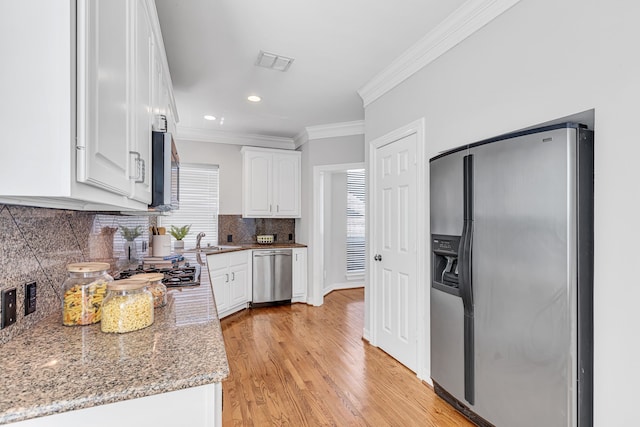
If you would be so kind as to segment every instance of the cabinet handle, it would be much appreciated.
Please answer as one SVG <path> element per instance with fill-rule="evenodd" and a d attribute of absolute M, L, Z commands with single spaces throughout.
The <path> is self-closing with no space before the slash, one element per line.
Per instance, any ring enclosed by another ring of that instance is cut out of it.
<path fill-rule="evenodd" d="M 235 281 L 235 272 L 230 273 L 233 275 L 231 277 L 233 278 L 230 280 Z"/>
<path fill-rule="evenodd" d="M 130 153 L 136 156 L 135 161 L 134 159 L 135 164 L 135 168 L 136 174 L 133 176 L 129 176 L 129 179 L 135 180 L 135 183 L 145 183 L 145 172 L 146 174 L 145 160 L 141 158 L 140 152 L 135 151 L 130 151 Z"/>
<path fill-rule="evenodd" d="M 272 212 L 272 206 L 270 203 L 269 212 Z"/>
<path fill-rule="evenodd" d="M 225 283 L 228 283 L 229 281 L 229 274 L 225 274 L 226 278 Z"/>

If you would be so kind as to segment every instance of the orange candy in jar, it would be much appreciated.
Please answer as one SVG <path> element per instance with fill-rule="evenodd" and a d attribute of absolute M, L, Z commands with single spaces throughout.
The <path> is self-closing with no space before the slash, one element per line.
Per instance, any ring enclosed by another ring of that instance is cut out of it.
<path fill-rule="evenodd" d="M 143 279 L 149 281 L 148 289 L 153 296 L 154 302 L 154 308 L 157 308 L 165 306 L 167 302 L 167 288 L 162 282 L 164 275 L 161 273 L 141 273 L 143 274 L 138 274 L 131 277 L 133 279 Z"/>

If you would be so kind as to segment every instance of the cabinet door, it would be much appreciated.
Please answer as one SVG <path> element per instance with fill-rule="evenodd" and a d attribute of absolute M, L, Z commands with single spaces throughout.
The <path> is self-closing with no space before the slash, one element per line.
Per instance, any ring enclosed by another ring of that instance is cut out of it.
<path fill-rule="evenodd" d="M 223 268 L 224 269 L 209 270 L 209 274 L 218 313 L 222 313 L 230 307 L 230 297 L 229 293 L 230 287 L 230 275 L 227 267 Z"/>
<path fill-rule="evenodd" d="M 128 0 L 113 0 L 107 1 L 89 0 L 78 2 L 77 39 L 78 44 L 77 57 L 78 70 L 77 81 L 78 120 L 77 161 L 77 180 L 123 195 L 129 195 L 131 191 L 131 182 L 129 176 L 129 137 L 130 115 L 127 107 L 129 99 L 127 89 L 129 45 L 129 27 L 131 7 Z"/>
<path fill-rule="evenodd" d="M 272 170 L 273 166 L 272 159 L 272 154 L 260 152 L 245 152 L 243 164 L 243 217 L 269 217 L 273 216 L 272 192 L 272 183 L 273 177 Z"/>
<path fill-rule="evenodd" d="M 218 313 L 222 313 L 230 307 L 229 287 L 230 282 L 229 267 L 229 254 L 214 254 L 212 255 L 207 255 L 207 267 L 214 296 Z"/>
<path fill-rule="evenodd" d="M 300 198 L 300 156 L 297 154 L 282 154 L 274 155 L 274 216 L 279 217 L 300 217 L 300 207 L 301 203 Z"/>
<path fill-rule="evenodd" d="M 240 251 L 238 252 L 233 252 L 229 254 L 229 270 L 231 279 L 230 286 L 230 306 L 236 306 L 245 304 L 250 301 L 249 294 L 248 264 L 251 251 Z"/>
<path fill-rule="evenodd" d="M 307 248 L 296 248 L 292 250 L 293 257 L 292 270 L 293 288 L 293 293 L 292 300 L 295 302 L 305 301 L 307 290 L 307 264 L 306 260 L 307 256 Z"/>
<path fill-rule="evenodd" d="M 248 294 L 248 275 L 247 264 L 239 266 L 233 266 L 229 269 L 231 277 L 230 288 L 229 293 L 231 306 L 245 304 L 249 301 Z"/>
<path fill-rule="evenodd" d="M 133 97 L 131 108 L 133 115 L 133 124 L 130 150 L 132 155 L 132 165 L 135 178 L 132 182 L 133 187 L 132 198 L 147 203 L 151 203 L 151 137 L 153 114 L 152 101 L 152 73 L 155 50 L 153 39 L 150 14 L 143 1 L 135 1 L 135 42 L 132 61 L 134 65 L 133 70 L 133 80 L 135 84 L 133 88 Z"/>

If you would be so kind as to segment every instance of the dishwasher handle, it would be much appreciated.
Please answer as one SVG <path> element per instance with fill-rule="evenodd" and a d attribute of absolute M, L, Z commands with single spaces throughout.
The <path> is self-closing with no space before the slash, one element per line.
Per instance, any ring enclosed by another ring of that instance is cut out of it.
<path fill-rule="evenodd" d="M 254 253 L 253 256 L 256 257 L 268 257 L 278 255 L 283 256 L 287 256 L 291 257 L 291 253 L 285 252 L 269 252 L 267 253 Z"/>

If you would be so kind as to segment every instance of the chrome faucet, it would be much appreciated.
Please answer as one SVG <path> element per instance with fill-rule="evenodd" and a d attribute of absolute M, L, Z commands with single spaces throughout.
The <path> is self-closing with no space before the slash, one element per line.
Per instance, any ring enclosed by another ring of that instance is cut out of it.
<path fill-rule="evenodd" d="M 202 237 L 204 237 L 207 235 L 203 232 L 199 232 L 201 233 L 198 233 L 196 243 L 196 249 L 200 249 L 201 241 Z"/>

